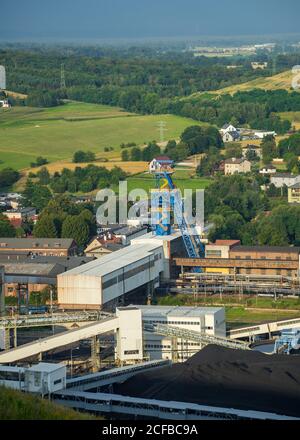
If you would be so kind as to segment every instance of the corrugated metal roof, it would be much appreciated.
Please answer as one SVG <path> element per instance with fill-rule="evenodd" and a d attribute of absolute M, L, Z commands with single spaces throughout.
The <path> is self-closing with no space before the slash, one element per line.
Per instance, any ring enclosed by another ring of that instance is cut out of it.
<path fill-rule="evenodd" d="M 198 317 L 205 314 L 211 313 L 215 313 L 223 309 L 222 307 L 197 307 L 175 306 L 154 306 L 138 305 L 136 307 L 142 310 L 142 315 L 146 317 L 150 315 L 157 316 L 159 315 L 171 317 Z"/>
<path fill-rule="evenodd" d="M 74 241 L 73 239 L 48 238 L 20 238 L 0 237 L 0 249 L 5 249 L 5 247 L 10 247 L 16 249 L 43 248 L 47 249 L 48 248 L 67 249 L 71 247 Z"/>
<path fill-rule="evenodd" d="M 5 270 L 5 275 L 29 275 L 33 276 L 35 275 L 44 276 L 55 275 L 61 272 L 65 269 L 57 264 L 31 264 L 33 263 L 24 264 L 4 264 Z"/>
<path fill-rule="evenodd" d="M 127 266 L 150 256 L 153 251 L 161 247 L 161 243 L 153 241 L 155 242 L 152 244 L 148 243 L 136 244 L 104 256 L 102 258 L 73 269 L 60 275 L 61 276 L 77 275 L 86 276 L 96 276 L 100 277 L 111 273 L 119 269 Z"/>

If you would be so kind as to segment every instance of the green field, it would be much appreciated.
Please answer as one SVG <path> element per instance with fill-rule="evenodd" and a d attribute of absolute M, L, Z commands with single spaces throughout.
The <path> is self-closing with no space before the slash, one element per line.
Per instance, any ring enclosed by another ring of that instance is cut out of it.
<path fill-rule="evenodd" d="M 90 150 L 99 155 L 103 153 L 105 147 L 113 147 L 115 152 L 119 152 L 121 143 L 133 142 L 140 144 L 159 139 L 158 123 L 163 120 L 166 124 L 166 139 L 178 138 L 186 127 L 198 123 L 190 119 L 171 115 L 156 115 L 142 116 L 127 113 L 118 108 L 94 104 L 76 103 L 72 102 L 59 107 L 48 109 L 37 109 L 25 107 L 14 108 L 6 110 L 0 109 L 0 168 L 11 166 L 17 169 L 25 168 L 40 155 L 47 157 L 50 162 L 72 158 L 74 151 L 79 149 Z"/>
<path fill-rule="evenodd" d="M 204 189 L 208 187 L 214 180 L 207 178 L 196 178 L 198 177 L 188 178 L 189 171 L 176 171 L 173 176 L 173 180 L 176 185 L 183 193 L 185 189 L 190 189 L 194 190 L 199 189 Z M 128 191 L 136 189 L 142 189 L 148 192 L 155 187 L 153 176 L 145 173 L 137 175 L 127 178 L 128 187 Z M 118 186 L 115 185 L 111 188 L 118 193 Z"/>

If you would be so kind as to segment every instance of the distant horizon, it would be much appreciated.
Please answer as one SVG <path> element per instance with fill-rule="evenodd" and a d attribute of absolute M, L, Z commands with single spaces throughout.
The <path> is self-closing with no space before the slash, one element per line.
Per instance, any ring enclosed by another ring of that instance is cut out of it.
<path fill-rule="evenodd" d="M 184 36 L 166 36 L 132 37 L 116 37 L 112 38 L 106 37 L 105 38 L 89 37 L 82 38 L 68 37 L 63 38 L 57 37 L 45 37 L 41 38 L 35 37 L 25 37 L 21 39 L 20 37 L 6 38 L 0 41 L 0 45 L 11 44 L 21 44 L 48 45 L 55 44 L 59 45 L 70 44 L 78 44 L 82 45 L 95 44 L 115 44 L 113 45 L 121 44 L 135 43 L 140 44 L 165 42 L 166 43 L 178 43 L 201 42 L 209 44 L 218 43 L 228 43 L 232 44 L 237 43 L 241 43 L 245 45 L 249 44 L 286 43 L 300 43 L 300 32 L 295 33 L 255 34 L 227 35 L 214 35 Z"/>

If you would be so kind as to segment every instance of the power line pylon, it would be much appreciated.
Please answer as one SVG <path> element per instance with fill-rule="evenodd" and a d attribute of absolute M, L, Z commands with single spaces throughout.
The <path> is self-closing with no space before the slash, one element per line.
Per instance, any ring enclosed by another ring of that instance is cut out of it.
<path fill-rule="evenodd" d="M 61 76 L 60 87 L 61 89 L 65 89 L 66 88 L 65 73 L 65 69 L 64 64 L 61 64 Z"/>

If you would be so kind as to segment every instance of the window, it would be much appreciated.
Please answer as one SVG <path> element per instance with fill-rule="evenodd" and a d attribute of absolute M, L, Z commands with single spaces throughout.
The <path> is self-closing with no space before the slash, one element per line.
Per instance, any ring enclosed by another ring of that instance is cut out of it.
<path fill-rule="evenodd" d="M 212 256 L 221 257 L 222 255 L 222 254 L 221 250 L 208 250 L 207 249 L 206 254 L 207 257 Z"/>
<path fill-rule="evenodd" d="M 139 354 L 139 350 L 126 350 L 128 351 L 124 351 L 124 355 L 135 355 Z"/>
<path fill-rule="evenodd" d="M 57 385 L 61 383 L 62 381 L 62 379 L 58 379 L 54 381 L 54 385 Z"/>
<path fill-rule="evenodd" d="M 261 274 L 264 275 L 266 274 L 266 269 L 261 269 Z"/>

